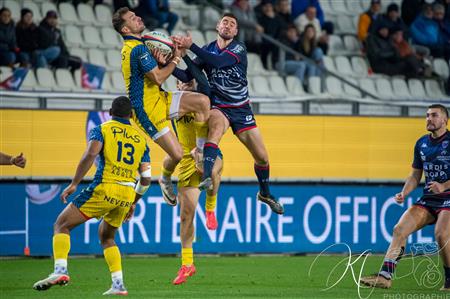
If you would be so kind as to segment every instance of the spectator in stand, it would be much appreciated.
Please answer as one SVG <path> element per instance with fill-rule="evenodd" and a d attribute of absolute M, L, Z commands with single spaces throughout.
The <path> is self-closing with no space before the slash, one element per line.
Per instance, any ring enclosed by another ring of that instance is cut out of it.
<path fill-rule="evenodd" d="M 171 34 L 177 23 L 179 18 L 178 15 L 170 11 L 169 0 L 143 0 L 147 6 L 150 12 L 151 17 L 158 20 L 158 27 L 163 27 L 167 24 L 166 30 Z"/>
<path fill-rule="evenodd" d="M 282 31 L 283 23 L 277 16 L 272 3 L 271 0 L 262 0 L 262 14 L 260 19 L 258 19 L 258 23 L 263 27 L 264 33 L 270 36 L 275 39 L 279 39 Z M 268 57 L 270 53 L 271 59 L 272 67 L 274 68 L 278 59 L 278 48 L 271 43 L 263 39 L 262 43 L 261 54 L 262 61 L 265 68 L 268 69 Z"/>
<path fill-rule="evenodd" d="M 0 65 L 13 67 L 16 62 L 24 62 L 24 57 L 20 54 L 20 50 L 17 45 L 16 41 L 15 28 L 13 20 L 11 18 L 11 12 L 8 8 L 4 7 L 0 9 Z"/>
<path fill-rule="evenodd" d="M 286 45 L 307 57 L 312 59 L 315 63 L 311 63 L 304 60 L 298 55 L 294 55 L 290 53 L 286 53 L 284 64 L 281 60 L 278 68 L 280 69 L 289 75 L 295 75 L 306 87 L 307 83 L 304 77 L 308 78 L 312 76 L 321 76 L 321 67 L 323 67 L 323 52 L 317 45 L 315 34 L 315 29 L 312 24 L 307 25 L 303 34 L 299 36 L 299 33 L 295 25 L 289 25 L 283 41 Z"/>
<path fill-rule="evenodd" d="M 329 34 L 333 34 L 334 30 L 334 24 L 331 22 L 325 20 L 324 12 L 323 11 L 320 4 L 319 0 L 295 0 L 290 2 L 292 3 L 291 7 L 291 11 L 292 17 L 295 20 L 297 17 L 305 12 L 309 6 L 314 6 L 316 9 L 316 15 L 320 23 L 322 29 L 328 33 Z"/>
<path fill-rule="evenodd" d="M 449 44 L 450 40 L 450 21 L 445 15 L 445 6 L 441 4 L 437 3 L 435 3 L 433 7 L 433 13 L 434 19 L 437 23 L 439 27 L 439 38 L 440 42 L 443 46 L 445 49 L 445 46 Z"/>
<path fill-rule="evenodd" d="M 294 24 L 296 25 L 299 32 L 303 33 L 307 25 L 311 25 L 314 26 L 317 38 L 318 45 L 322 50 L 326 54 L 328 50 L 329 37 L 326 31 L 322 31 L 320 23 L 316 15 L 317 9 L 313 6 L 309 6 L 304 13 L 299 16 L 295 19 Z"/>
<path fill-rule="evenodd" d="M 33 21 L 33 14 L 31 10 L 24 7 L 21 11 L 21 17 L 20 21 L 16 24 L 16 34 L 17 44 L 20 49 L 25 61 L 29 64 L 31 62 L 36 63 L 35 51 L 38 49 L 38 29 L 37 25 Z"/>
<path fill-rule="evenodd" d="M 402 31 L 404 36 L 407 37 L 408 35 L 408 28 L 401 18 L 400 17 L 399 11 L 399 7 L 396 3 L 392 3 L 388 5 L 386 14 L 384 14 L 381 19 L 380 17 L 379 19 L 385 22 L 389 28 L 389 30 L 393 30 L 394 29 L 398 30 L 400 28 Z"/>
<path fill-rule="evenodd" d="M 264 33 L 264 28 L 258 24 L 253 10 L 249 3 L 249 0 L 235 0 L 230 8 L 231 8 L 231 13 L 235 15 L 238 20 L 239 26 L 238 36 L 238 40 L 245 43 L 248 51 L 251 52 L 260 53 L 261 43 L 261 37 L 258 33 Z"/>
<path fill-rule="evenodd" d="M 390 31 L 391 37 L 391 41 L 393 45 L 397 52 L 397 55 L 405 62 L 406 74 L 412 77 L 420 77 L 425 75 L 424 53 L 416 53 L 413 47 L 404 38 L 404 32 L 402 27 L 398 26 L 399 27 L 393 27 Z"/>
<path fill-rule="evenodd" d="M 424 3 L 424 0 L 403 0 L 401 6 L 401 16 L 405 24 L 409 27 L 420 13 L 422 11 L 422 7 Z"/>
<path fill-rule="evenodd" d="M 291 13 L 290 10 L 289 0 L 277 0 L 275 8 L 277 15 L 282 22 L 283 26 L 283 31 L 287 29 L 289 25 L 293 24 L 294 19 L 293 18 Z"/>
<path fill-rule="evenodd" d="M 376 23 L 377 19 L 378 19 L 381 8 L 381 1 L 379 0 L 371 0 L 371 2 L 369 10 L 360 15 L 358 25 L 358 30 L 357 34 L 359 39 L 361 42 L 365 42 L 366 39 L 369 34 L 373 31 L 372 28 L 374 23 Z"/>

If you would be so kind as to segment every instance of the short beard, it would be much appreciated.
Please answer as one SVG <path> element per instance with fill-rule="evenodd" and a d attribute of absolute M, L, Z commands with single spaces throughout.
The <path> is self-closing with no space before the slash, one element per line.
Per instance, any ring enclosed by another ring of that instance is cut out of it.
<path fill-rule="evenodd" d="M 233 37 L 229 38 L 231 37 L 225 36 L 219 33 L 219 35 L 223 40 L 228 41 L 233 39 Z"/>

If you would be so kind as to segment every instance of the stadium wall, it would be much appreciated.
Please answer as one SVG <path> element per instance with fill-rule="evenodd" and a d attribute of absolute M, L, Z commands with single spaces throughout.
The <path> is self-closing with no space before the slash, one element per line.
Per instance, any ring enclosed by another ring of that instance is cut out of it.
<path fill-rule="evenodd" d="M 330 116 L 277 116 L 259 115 L 256 120 L 262 132 L 271 159 L 271 177 L 280 180 L 345 180 L 349 181 L 362 180 L 400 181 L 406 177 L 410 169 L 413 153 L 413 146 L 418 137 L 425 133 L 425 124 L 423 118 Z M 13 167 L 0 167 L 1 176 L 16 177 L 71 177 L 86 146 L 86 136 L 89 129 L 110 117 L 104 112 L 21 110 L 0 110 L 1 133 L 0 138 L 0 151 L 11 153 L 24 152 L 28 159 L 27 168 L 23 170 Z M 229 131 L 220 144 L 225 157 L 225 166 L 223 176 L 232 180 L 237 178 L 254 179 L 252 157 Z M 152 163 L 155 175 L 159 175 L 163 152 L 150 141 Z M 94 169 L 90 169 L 89 175 L 94 175 Z"/>

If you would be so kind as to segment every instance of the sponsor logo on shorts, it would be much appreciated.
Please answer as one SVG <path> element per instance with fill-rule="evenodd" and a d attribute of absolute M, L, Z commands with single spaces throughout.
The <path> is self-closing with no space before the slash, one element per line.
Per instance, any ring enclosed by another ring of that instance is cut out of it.
<path fill-rule="evenodd" d="M 121 200 L 111 197 L 109 197 L 105 195 L 104 200 L 105 201 L 116 206 L 125 207 L 129 207 L 131 206 L 131 202 L 126 202 L 128 201 Z"/>

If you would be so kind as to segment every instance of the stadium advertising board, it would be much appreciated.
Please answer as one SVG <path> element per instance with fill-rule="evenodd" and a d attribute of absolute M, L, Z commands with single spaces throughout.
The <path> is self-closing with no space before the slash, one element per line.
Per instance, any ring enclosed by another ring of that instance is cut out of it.
<path fill-rule="evenodd" d="M 225 184 L 221 187 L 218 200 L 217 211 L 219 226 L 217 231 L 206 230 L 204 205 L 205 199 L 202 195 L 195 220 L 197 229 L 194 250 L 200 253 L 295 253 L 320 252 L 328 246 L 338 243 L 347 243 L 354 252 L 362 252 L 369 249 L 373 252 L 382 252 L 386 250 L 391 239 L 392 229 L 402 213 L 420 194 L 420 190 L 416 190 L 406 201 L 404 206 L 396 204 L 392 197 L 401 187 L 397 186 L 326 185 L 316 184 L 303 185 L 283 184 L 273 185 L 273 192 L 285 206 L 285 214 L 281 216 L 272 213 L 268 207 L 255 200 L 257 185 Z M 66 184 L 50 184 L 1 183 L 0 196 L 3 208 L 0 212 L 0 255 L 22 255 L 25 247 L 29 247 L 31 255 L 51 255 L 52 231 L 55 218 L 64 206 L 59 200 L 59 196 Z M 163 201 L 159 188 L 153 186 L 140 202 L 132 221 L 126 224 L 120 229 L 116 239 L 122 251 L 126 254 L 171 254 L 179 252 L 180 244 L 179 231 L 180 221 L 179 208 L 172 208 Z M 71 254 L 102 254 L 97 235 L 98 222 L 94 219 L 72 231 Z M 428 243 L 433 241 L 433 231 L 431 226 L 413 235 L 408 239 L 408 244 Z M 334 246 L 329 251 L 342 250 L 342 246 Z"/>

